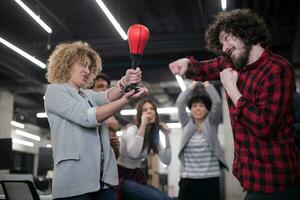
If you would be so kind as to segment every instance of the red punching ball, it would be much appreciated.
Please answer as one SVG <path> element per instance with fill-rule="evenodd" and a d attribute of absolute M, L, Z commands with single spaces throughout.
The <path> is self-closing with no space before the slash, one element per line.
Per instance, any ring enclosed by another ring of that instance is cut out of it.
<path fill-rule="evenodd" d="M 145 26 L 140 24 L 137 24 L 130 26 L 127 32 L 130 51 L 132 62 L 132 68 L 136 68 L 140 60 L 150 35 L 148 28 Z"/>

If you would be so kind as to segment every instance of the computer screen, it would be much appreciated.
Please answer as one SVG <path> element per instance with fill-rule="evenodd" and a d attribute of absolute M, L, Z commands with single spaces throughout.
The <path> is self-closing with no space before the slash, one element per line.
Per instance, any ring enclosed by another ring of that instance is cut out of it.
<path fill-rule="evenodd" d="M 12 139 L 10 138 L 0 138 L 0 170 L 2 170 L 11 169 L 12 165 Z"/>
<path fill-rule="evenodd" d="M 52 148 L 41 147 L 39 148 L 38 165 L 38 171 L 37 175 L 42 176 L 46 176 L 48 171 L 51 170 L 49 171 L 53 170 L 53 161 L 52 152 Z"/>
<path fill-rule="evenodd" d="M 34 154 L 25 152 L 18 151 L 14 151 L 13 149 L 12 154 L 13 155 L 12 158 L 13 158 L 12 163 L 12 167 L 10 171 L 10 173 L 21 174 L 33 173 L 34 161 Z"/>

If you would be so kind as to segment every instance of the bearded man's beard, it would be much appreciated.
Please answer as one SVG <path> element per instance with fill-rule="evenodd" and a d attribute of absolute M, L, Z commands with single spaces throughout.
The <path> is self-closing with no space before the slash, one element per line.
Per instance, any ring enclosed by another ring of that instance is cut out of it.
<path fill-rule="evenodd" d="M 225 58 L 227 60 L 231 62 L 233 66 L 233 68 L 237 69 L 243 67 L 245 67 L 246 66 L 248 61 L 251 48 L 251 46 L 249 45 L 245 45 L 243 52 L 236 58 L 232 58 L 229 54 L 225 53 L 223 53 L 223 55 Z"/>

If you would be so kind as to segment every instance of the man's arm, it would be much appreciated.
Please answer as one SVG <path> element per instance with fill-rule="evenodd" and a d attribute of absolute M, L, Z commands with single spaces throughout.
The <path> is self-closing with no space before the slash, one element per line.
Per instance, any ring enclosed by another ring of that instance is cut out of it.
<path fill-rule="evenodd" d="M 278 67 L 275 69 L 265 78 L 264 83 L 260 88 L 255 102 L 252 102 L 242 96 L 238 100 L 236 104 L 235 116 L 237 120 L 238 120 L 254 134 L 259 137 L 264 138 L 268 137 L 277 132 L 278 128 L 283 128 L 277 126 L 280 122 L 284 121 L 288 124 L 293 122 L 286 121 L 293 118 L 288 117 L 293 114 L 291 107 L 292 96 L 294 95 L 295 90 L 293 82 L 293 75 L 290 71 L 283 67 Z"/>
<path fill-rule="evenodd" d="M 191 78 L 191 79 L 204 82 L 204 81 L 215 80 L 220 78 L 219 75 L 222 70 L 226 68 L 230 67 L 230 63 L 226 62 L 226 60 L 222 56 L 217 58 L 208 60 L 200 61 L 197 60 L 192 57 L 190 59 L 190 64 L 187 69 L 187 71 L 185 74 L 187 78 Z"/>

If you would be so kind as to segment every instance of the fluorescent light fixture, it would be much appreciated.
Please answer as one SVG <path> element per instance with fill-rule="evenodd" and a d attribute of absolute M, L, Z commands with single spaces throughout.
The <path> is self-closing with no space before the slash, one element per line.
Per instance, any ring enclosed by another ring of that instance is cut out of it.
<path fill-rule="evenodd" d="M 179 123 L 167 123 L 167 126 L 170 128 L 181 128 L 181 124 Z"/>
<path fill-rule="evenodd" d="M 178 108 L 176 107 L 167 107 L 163 108 L 157 108 L 158 115 L 159 114 L 169 114 L 178 113 Z"/>
<path fill-rule="evenodd" d="M 52 29 L 42 20 L 41 20 L 39 16 L 34 13 L 29 7 L 20 0 L 15 0 L 17 4 L 29 14 L 42 28 L 50 34 L 52 33 Z"/>
<path fill-rule="evenodd" d="M 40 67 L 44 69 L 46 68 L 46 64 L 45 64 L 39 60 L 30 55 L 24 51 L 13 44 L 9 42 L 1 37 L 0 38 L 0 43 L 2 43 L 3 44 L 17 53 L 21 55 L 27 59 Z"/>
<path fill-rule="evenodd" d="M 176 81 L 177 79 L 178 84 L 183 92 L 184 91 L 186 90 L 186 86 L 181 76 L 179 75 L 175 75 Z"/>
<path fill-rule="evenodd" d="M 36 135 L 23 131 L 22 131 L 18 129 L 14 131 L 15 134 L 25 137 L 38 141 L 40 141 L 40 137 Z"/>
<path fill-rule="evenodd" d="M 161 163 L 163 168 L 167 168 L 169 166 L 165 164 L 160 161 L 160 163 Z"/>
<path fill-rule="evenodd" d="M 119 138 L 120 137 L 123 135 L 123 131 L 117 131 L 116 134 Z"/>
<path fill-rule="evenodd" d="M 47 148 L 51 148 L 53 146 L 51 144 L 47 144 L 46 146 Z"/>
<path fill-rule="evenodd" d="M 120 34 L 123 39 L 123 40 L 127 40 L 127 35 L 123 29 L 122 29 L 120 25 L 111 13 L 103 2 L 102 0 L 96 0 L 97 3 L 104 13 L 108 18 L 118 32 Z"/>
<path fill-rule="evenodd" d="M 38 118 L 47 118 L 47 114 L 44 112 L 42 113 L 37 113 L 36 116 Z"/>
<path fill-rule="evenodd" d="M 166 148 L 166 141 L 164 133 L 160 130 L 159 131 L 159 139 L 161 144 L 163 148 Z"/>
<path fill-rule="evenodd" d="M 16 138 L 12 138 L 12 142 L 15 143 L 27 146 L 32 147 L 34 147 L 34 144 L 31 142 L 19 139 Z"/>
<path fill-rule="evenodd" d="M 128 115 L 136 115 L 137 113 L 136 109 L 124 109 L 126 110 L 122 110 L 121 109 L 120 114 L 125 116 Z"/>
<path fill-rule="evenodd" d="M 18 128 L 22 128 L 23 129 L 25 127 L 24 124 L 14 121 L 11 121 L 11 125 L 12 125 Z"/>
<path fill-rule="evenodd" d="M 227 0 L 221 0 L 221 6 L 223 11 L 225 11 L 227 7 Z"/>
<path fill-rule="evenodd" d="M 157 108 L 158 115 L 159 114 L 174 114 L 178 113 L 178 108 L 176 107 L 167 107 L 163 108 Z M 124 116 L 132 115 L 136 115 L 137 113 L 136 109 L 124 109 L 126 110 L 122 110 L 121 109 L 120 114 Z M 189 112 L 191 111 L 186 107 L 186 111 Z"/>

